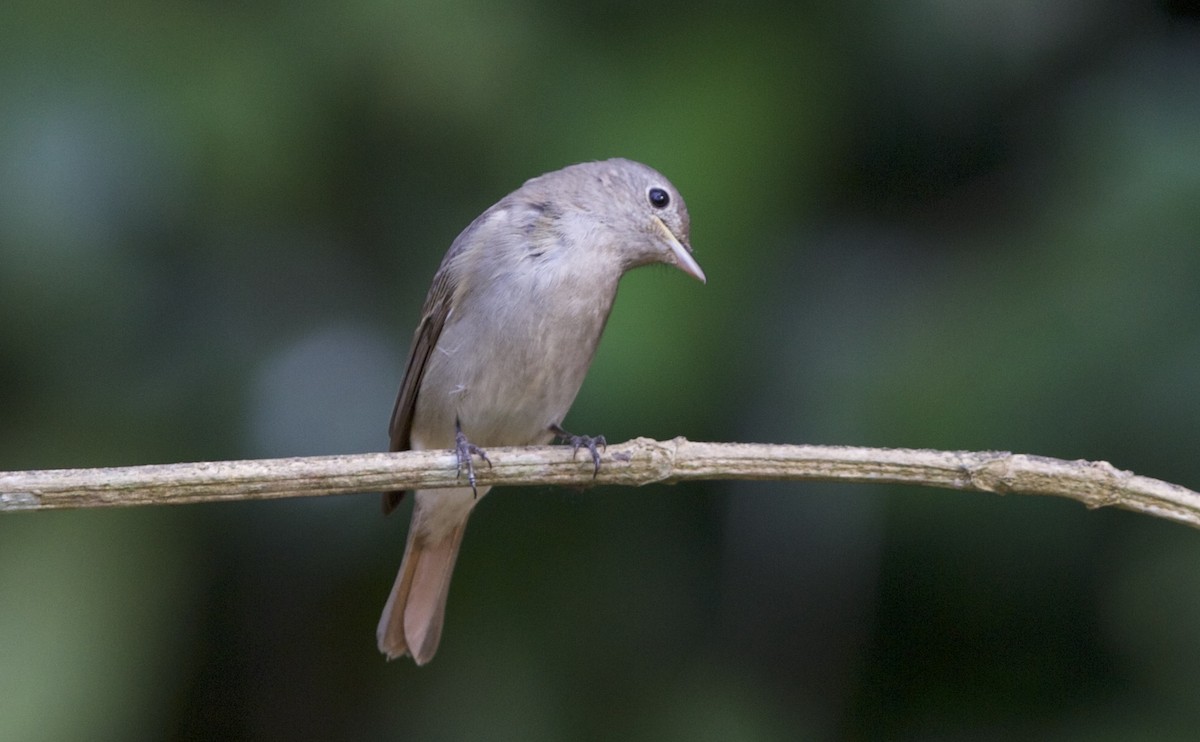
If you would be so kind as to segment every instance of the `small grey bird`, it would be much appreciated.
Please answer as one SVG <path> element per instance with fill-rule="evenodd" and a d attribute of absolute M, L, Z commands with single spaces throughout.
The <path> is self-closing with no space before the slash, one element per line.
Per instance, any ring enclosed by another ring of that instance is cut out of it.
<path fill-rule="evenodd" d="M 646 165 L 623 159 L 577 164 L 532 179 L 481 214 L 453 242 L 434 277 L 412 344 L 390 425 L 391 451 L 445 449 L 456 451 L 472 487 L 417 491 L 404 557 L 377 629 L 378 648 L 390 659 L 409 654 L 421 666 L 433 657 L 440 639 L 449 584 L 469 514 L 487 488 L 475 488 L 471 457 L 491 446 L 543 445 L 557 436 L 568 437 L 576 448 L 587 445 L 598 468 L 597 438 L 567 436 L 561 425 L 586 375 L 615 299 L 620 277 L 630 269 L 654 263 L 671 264 L 704 283 L 705 275 L 691 254 L 688 213 L 680 194 L 665 177 Z M 384 513 L 396 508 L 404 492 L 384 493 Z"/>

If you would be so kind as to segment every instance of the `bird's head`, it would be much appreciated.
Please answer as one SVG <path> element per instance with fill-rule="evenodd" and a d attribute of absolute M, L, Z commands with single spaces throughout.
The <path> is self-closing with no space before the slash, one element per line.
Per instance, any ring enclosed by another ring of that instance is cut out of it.
<path fill-rule="evenodd" d="M 669 180 L 652 168 L 634 161 L 618 158 L 573 165 L 531 180 L 521 189 L 555 202 L 561 227 L 578 246 L 616 258 L 622 271 L 647 264 L 662 263 L 674 266 L 704 283 L 706 276 L 693 256 L 689 240 L 689 215 L 683 198 Z"/>

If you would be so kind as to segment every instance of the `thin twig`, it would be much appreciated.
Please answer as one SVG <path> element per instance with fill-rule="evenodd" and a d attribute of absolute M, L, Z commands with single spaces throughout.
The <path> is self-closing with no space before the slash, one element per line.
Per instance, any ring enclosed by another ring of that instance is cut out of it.
<path fill-rule="evenodd" d="M 590 457 L 574 458 L 569 447 L 494 448 L 488 450 L 493 466 L 476 468 L 479 485 L 639 485 L 697 480 L 792 480 L 897 483 L 986 492 L 1061 496 L 1077 500 L 1092 508 L 1114 506 L 1200 527 L 1200 494 L 1189 489 L 1117 469 L 1106 462 L 1072 461 L 1003 452 L 965 452 L 825 446 L 689 442 L 681 437 L 666 442 L 642 438 L 608 447 L 597 475 Z M 244 500 L 340 494 L 367 491 L 464 486 L 457 477 L 455 457 L 447 450 L 107 468 L 0 472 L 0 512 Z"/>

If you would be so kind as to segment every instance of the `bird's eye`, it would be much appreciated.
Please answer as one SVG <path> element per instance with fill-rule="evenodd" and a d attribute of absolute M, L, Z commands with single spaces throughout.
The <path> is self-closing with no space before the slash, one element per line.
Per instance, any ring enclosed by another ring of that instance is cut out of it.
<path fill-rule="evenodd" d="M 670 202 L 670 196 L 663 188 L 653 187 L 648 192 L 648 198 L 651 205 L 655 208 L 660 209 L 666 207 Z"/>

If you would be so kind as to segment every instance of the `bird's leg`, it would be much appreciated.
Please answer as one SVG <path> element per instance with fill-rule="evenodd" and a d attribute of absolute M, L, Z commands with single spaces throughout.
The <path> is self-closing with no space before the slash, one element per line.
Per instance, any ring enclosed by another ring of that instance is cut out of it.
<path fill-rule="evenodd" d="M 580 448 L 585 448 L 590 452 L 594 466 L 593 479 L 597 475 L 600 467 L 601 457 L 598 449 L 602 448 L 606 450 L 607 443 L 604 435 L 592 436 L 582 436 L 574 435 L 566 431 L 558 424 L 552 424 L 549 429 L 553 434 L 572 445 L 574 459 Z"/>
<path fill-rule="evenodd" d="M 461 476 L 462 470 L 466 468 L 468 481 L 472 489 L 473 494 L 477 496 L 476 479 L 472 456 L 477 454 L 491 469 L 492 463 L 483 449 L 469 442 L 461 427 L 460 421 L 456 418 L 455 446 L 454 451 L 457 458 L 457 476 Z"/>

